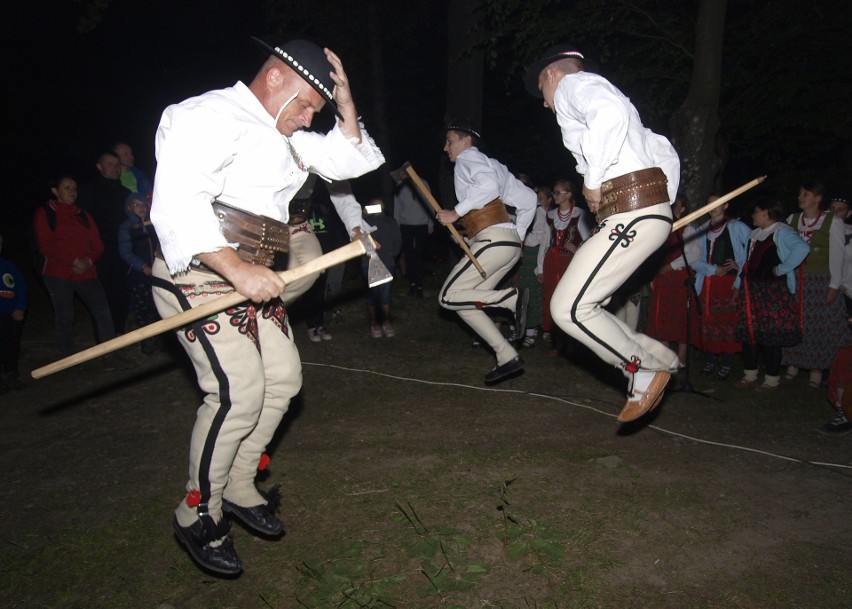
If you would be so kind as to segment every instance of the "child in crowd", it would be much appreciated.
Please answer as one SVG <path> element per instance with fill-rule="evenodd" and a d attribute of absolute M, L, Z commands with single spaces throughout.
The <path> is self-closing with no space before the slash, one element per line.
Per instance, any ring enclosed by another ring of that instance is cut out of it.
<path fill-rule="evenodd" d="M 383 205 L 381 199 L 375 198 L 368 203 L 364 209 L 365 220 L 371 225 L 375 225 L 376 229 L 371 235 L 380 245 L 377 254 L 392 276 L 395 269 L 395 258 L 400 253 L 402 245 L 400 227 L 394 219 L 383 212 Z M 372 338 L 393 337 L 395 333 L 391 320 L 392 282 L 389 281 L 374 287 L 368 287 L 367 298 L 367 305 L 370 318 L 370 325 Z M 368 281 L 368 258 L 362 259 L 362 271 L 364 276 Z"/>
<path fill-rule="evenodd" d="M 119 253 L 122 259 L 128 266 L 130 297 L 130 308 L 138 327 L 146 326 L 160 319 L 153 300 L 151 281 L 151 271 L 158 242 L 154 228 L 150 220 L 150 206 L 145 195 L 141 193 L 133 193 L 128 196 L 126 203 L 127 219 L 119 226 Z M 152 337 L 142 341 L 140 350 L 147 355 L 153 354 L 161 348 L 160 337 Z"/>
<path fill-rule="evenodd" d="M 11 262 L 0 256 L 0 394 L 5 393 L 12 389 L 17 390 L 24 389 L 25 385 L 18 377 L 18 359 L 23 322 L 28 302 L 28 292 L 27 285 L 18 268 Z M 2 252 L 3 238 L 0 234 L 0 252 Z"/>

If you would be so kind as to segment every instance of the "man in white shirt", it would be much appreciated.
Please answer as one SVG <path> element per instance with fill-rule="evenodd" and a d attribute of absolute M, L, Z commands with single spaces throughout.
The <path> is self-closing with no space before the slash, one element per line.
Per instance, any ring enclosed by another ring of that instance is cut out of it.
<path fill-rule="evenodd" d="M 584 71 L 584 57 L 575 47 L 565 44 L 551 46 L 526 72 L 525 85 L 532 96 L 543 97 L 545 107 L 553 110 L 561 130 L 564 146 L 575 156 L 577 172 L 584 177 L 583 195 L 599 223 L 596 233 L 580 247 L 556 289 L 550 306 L 554 321 L 571 336 L 587 346 L 604 361 L 622 370 L 629 380 L 628 399 L 618 418 L 619 422 L 632 421 L 659 405 L 672 372 L 677 370 L 679 362 L 675 353 L 657 341 L 635 331 L 603 308 L 614 293 L 652 253 L 664 243 L 671 230 L 672 216 L 669 202 L 674 200 L 679 182 L 679 158 L 669 141 L 643 127 L 638 113 L 627 97 L 602 76 Z"/>
<path fill-rule="evenodd" d="M 452 270 L 439 293 L 439 303 L 444 308 L 457 311 L 461 318 L 495 353 L 497 365 L 485 375 L 485 384 L 493 384 L 522 373 L 524 364 L 517 352 L 496 326 L 484 309 L 489 308 L 503 308 L 515 313 L 516 335 L 524 337 L 529 293 L 527 288 L 494 289 L 520 259 L 522 242 L 533 219 L 537 203 L 536 194 L 512 175 L 504 165 L 480 152 L 477 147 L 480 137 L 478 129 L 468 120 L 455 120 L 447 126 L 444 150 L 451 162 L 455 163 L 454 182 L 458 204 L 452 209 L 438 211 L 437 218 L 442 225 L 449 225 L 461 219 L 465 227 L 466 239 L 471 251 L 486 273 L 484 278 L 467 257 L 461 259 Z M 505 204 L 517 209 L 515 222 L 510 219 Z"/>
<path fill-rule="evenodd" d="M 188 492 L 175 511 L 173 531 L 200 567 L 217 574 L 234 575 L 243 569 L 222 512 L 231 514 L 250 529 L 267 537 L 281 536 L 284 526 L 275 514 L 278 488 L 263 493 L 255 486 L 255 474 L 270 462 L 265 450 L 301 383 L 301 364 L 281 299 L 286 284 L 269 267 L 275 252 L 285 250 L 289 202 L 311 172 L 336 180 L 359 176 L 378 167 L 385 159 L 360 126 L 344 68 L 335 53 L 301 39 L 274 46 L 255 39 L 268 57 L 251 83 L 208 92 L 165 109 L 156 136 L 157 167 L 151 217 L 159 236 L 164 259 L 154 262 L 154 296 L 159 311 L 164 318 L 235 290 L 251 301 L 179 330 L 178 338 L 193 362 L 201 389 L 206 394 L 191 435 Z M 303 131 L 326 104 L 338 115 L 335 126 L 327 135 Z M 243 242 L 244 227 L 264 235 L 258 244 Z"/>

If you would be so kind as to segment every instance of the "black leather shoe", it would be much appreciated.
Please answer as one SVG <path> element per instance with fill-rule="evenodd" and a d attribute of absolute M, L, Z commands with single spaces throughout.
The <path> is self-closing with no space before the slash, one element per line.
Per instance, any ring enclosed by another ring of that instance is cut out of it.
<path fill-rule="evenodd" d="M 517 342 L 522 341 L 525 335 L 527 322 L 527 315 L 529 299 L 530 296 L 529 289 L 524 287 L 525 288 L 518 288 L 517 301 L 515 311 L 515 335 L 519 337 Z"/>
<path fill-rule="evenodd" d="M 524 362 L 520 356 L 516 356 L 515 358 L 506 363 L 496 367 L 485 375 L 485 383 L 490 385 L 500 382 L 523 372 Z"/>
<path fill-rule="evenodd" d="M 240 506 L 224 498 L 222 500 L 224 512 L 236 518 L 255 532 L 268 536 L 281 536 L 284 532 L 284 526 L 281 520 L 275 515 L 280 501 L 279 485 L 277 485 L 265 493 L 260 493 L 267 499 L 267 503 L 249 507 Z"/>
<path fill-rule="evenodd" d="M 173 523 L 173 529 L 178 540 L 187 550 L 195 562 L 203 568 L 216 574 L 229 575 L 236 575 L 241 572 L 242 566 L 229 533 L 230 527 L 224 519 L 217 524 L 211 517 L 206 516 L 187 527 L 180 526 L 175 516 Z M 220 541 L 215 547 L 211 544 Z"/>

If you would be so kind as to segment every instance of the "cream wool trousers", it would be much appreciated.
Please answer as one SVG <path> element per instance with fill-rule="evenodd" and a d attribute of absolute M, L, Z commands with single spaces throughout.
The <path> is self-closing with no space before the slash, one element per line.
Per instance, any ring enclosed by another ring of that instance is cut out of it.
<path fill-rule="evenodd" d="M 260 459 L 288 408 L 290 401 L 300 390 L 302 383 L 301 362 L 282 303 L 277 299 L 263 305 L 254 306 L 248 302 L 177 330 L 178 339 L 192 361 L 200 387 L 205 396 L 197 412 L 190 443 L 188 493 L 199 491 L 201 506 L 195 507 L 182 500 L 175 511 L 180 526 L 191 526 L 205 510 L 218 522 L 222 516 L 222 496 L 239 505 L 248 507 L 265 503 L 254 484 Z M 174 278 L 170 277 L 164 261 L 156 259 L 153 270 L 155 280 L 154 299 L 161 316 L 168 317 L 233 291 L 232 286 L 214 274 L 192 271 Z"/>
<path fill-rule="evenodd" d="M 513 313 L 517 302 L 517 288 L 494 289 L 517 263 L 521 254 L 521 243 L 516 229 L 489 227 L 479 232 L 468 244 L 470 249 L 486 273 L 484 279 L 466 255 L 462 257 L 450 273 L 439 293 L 439 304 L 446 309 L 457 311 L 461 319 L 494 350 L 497 357 L 497 364 L 501 365 L 515 358 L 518 354 L 505 338 L 484 309 L 494 307 L 507 309 Z"/>
<path fill-rule="evenodd" d="M 636 331 L 616 316 L 604 309 L 613 294 L 637 269 L 650 256 L 662 246 L 671 231 L 672 217 L 669 203 L 663 203 L 643 209 L 616 214 L 606 218 L 593 235 L 581 245 L 556 288 L 551 301 L 551 311 L 554 322 L 569 335 L 589 348 L 604 361 L 623 370 L 627 376 L 639 370 L 676 372 L 679 362 L 676 354 L 662 343 Z"/>

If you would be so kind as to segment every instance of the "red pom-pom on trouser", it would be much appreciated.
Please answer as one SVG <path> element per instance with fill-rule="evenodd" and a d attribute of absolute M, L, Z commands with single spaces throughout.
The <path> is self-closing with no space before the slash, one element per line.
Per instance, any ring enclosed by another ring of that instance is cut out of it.
<path fill-rule="evenodd" d="M 262 471 L 266 469 L 269 464 L 271 460 L 268 454 L 262 452 L 257 468 L 258 471 Z"/>
<path fill-rule="evenodd" d="M 192 489 L 187 495 L 185 499 L 186 504 L 190 507 L 193 508 L 197 507 L 201 502 L 201 498 L 200 491 L 196 489 Z"/>

